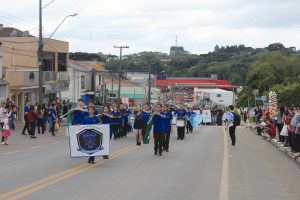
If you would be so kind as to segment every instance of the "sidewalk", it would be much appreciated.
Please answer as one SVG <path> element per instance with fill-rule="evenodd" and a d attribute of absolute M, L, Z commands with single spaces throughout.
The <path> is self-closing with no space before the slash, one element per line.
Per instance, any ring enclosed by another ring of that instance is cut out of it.
<path fill-rule="evenodd" d="M 278 149 L 278 150 L 282 152 L 288 156 L 292 159 L 299 164 L 300 164 L 300 160 L 299 156 L 295 161 L 295 153 L 292 152 L 290 147 L 284 147 L 283 143 L 279 142 L 277 139 L 274 139 L 270 140 L 270 143 Z M 255 128 L 256 126 L 252 124 L 249 124 L 249 127 L 246 126 L 248 125 L 245 125 L 245 128 L 248 128 L 255 134 L 256 133 Z"/>
<path fill-rule="evenodd" d="M 7 154 L 11 152 L 20 151 L 27 149 L 34 148 L 36 147 L 54 143 L 66 141 L 67 140 L 66 131 L 66 127 L 64 126 L 60 127 L 60 131 L 55 135 L 57 136 L 52 136 L 52 134 L 48 132 L 48 126 L 45 133 L 46 134 L 38 134 L 37 131 L 37 127 L 35 133 L 35 135 L 38 137 L 35 139 L 30 138 L 30 136 L 21 134 L 24 126 L 24 123 L 18 122 L 20 121 L 15 121 L 15 129 L 11 136 L 8 139 L 8 144 L 10 145 L 0 145 L 0 154 Z M 27 132 L 26 130 L 26 134 L 28 134 Z"/>

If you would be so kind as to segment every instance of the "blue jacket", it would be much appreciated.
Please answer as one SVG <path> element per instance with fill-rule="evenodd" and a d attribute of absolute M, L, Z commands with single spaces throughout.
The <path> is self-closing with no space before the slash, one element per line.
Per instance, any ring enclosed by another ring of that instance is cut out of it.
<path fill-rule="evenodd" d="M 169 112 L 165 113 L 163 112 L 164 115 L 166 115 L 166 118 L 163 118 L 163 122 L 164 132 L 166 132 L 171 130 L 171 122 L 173 118 L 172 114 Z"/>
<path fill-rule="evenodd" d="M 72 125 L 82 124 L 83 121 L 86 116 L 88 116 L 88 112 L 86 112 L 79 110 L 75 110 L 74 112 L 74 116 L 72 121 Z"/>
<path fill-rule="evenodd" d="M 181 119 L 187 115 L 187 111 L 183 109 L 182 110 L 178 109 L 173 113 L 178 117 L 176 118 Z"/>
<path fill-rule="evenodd" d="M 83 121 L 82 123 L 83 125 L 96 124 L 100 123 L 100 121 L 98 117 L 94 116 L 95 117 L 86 116 Z"/>
<path fill-rule="evenodd" d="M 153 126 L 154 124 L 153 133 L 156 134 L 163 134 L 165 130 L 164 128 L 163 119 L 161 116 L 157 115 L 155 115 L 152 120 L 153 120 Z M 161 112 L 160 114 L 165 114 Z"/>

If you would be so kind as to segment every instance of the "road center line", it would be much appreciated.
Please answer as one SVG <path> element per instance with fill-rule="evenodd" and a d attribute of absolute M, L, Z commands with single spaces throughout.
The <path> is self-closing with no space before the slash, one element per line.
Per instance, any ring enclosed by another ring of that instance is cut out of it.
<path fill-rule="evenodd" d="M 229 164 L 228 159 L 229 161 L 228 154 L 228 146 L 227 135 L 225 129 L 226 128 L 223 128 L 224 146 L 224 152 L 223 157 L 222 170 L 220 186 L 220 193 L 219 200 L 227 200 L 229 199 L 228 192 L 228 186 L 229 180 L 228 182 L 229 170 Z"/>

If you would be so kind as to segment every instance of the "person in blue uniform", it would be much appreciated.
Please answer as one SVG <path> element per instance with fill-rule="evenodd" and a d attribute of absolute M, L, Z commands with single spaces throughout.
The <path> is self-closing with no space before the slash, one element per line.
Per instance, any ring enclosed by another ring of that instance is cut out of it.
<path fill-rule="evenodd" d="M 119 111 L 117 106 L 114 106 L 113 111 L 109 114 L 113 116 L 112 120 L 111 118 L 112 124 L 112 131 L 114 136 L 114 140 L 116 140 L 120 138 L 120 132 L 121 128 L 120 128 L 122 124 L 122 120 L 121 113 Z"/>
<path fill-rule="evenodd" d="M 101 117 L 102 124 L 109 124 L 110 126 L 110 140 L 112 137 L 112 121 L 113 117 L 110 113 L 110 109 L 109 106 L 104 106 L 103 111 L 103 113 Z M 104 159 L 109 159 L 109 156 L 103 156 Z"/>
<path fill-rule="evenodd" d="M 83 121 L 82 120 L 82 125 L 100 124 L 98 123 L 100 123 L 99 118 L 95 116 L 95 112 L 96 110 L 94 106 L 89 106 L 88 111 L 89 115 L 87 117 L 86 115 Z M 95 158 L 96 157 L 93 156 L 89 157 L 88 162 L 88 163 L 95 164 Z"/>
<path fill-rule="evenodd" d="M 154 145 L 154 155 L 157 155 L 157 152 L 159 156 L 162 156 L 163 147 L 164 137 L 164 133 L 163 120 L 165 117 L 165 116 L 161 111 L 162 107 L 161 104 L 157 104 L 155 107 L 155 116 L 154 114 L 152 121 L 153 119 L 153 127 Z"/>
<path fill-rule="evenodd" d="M 187 111 L 184 108 L 184 106 L 182 102 L 181 104 L 180 102 L 179 107 L 174 113 L 174 114 L 177 118 L 177 120 L 186 120 Z M 185 126 L 181 127 L 177 127 L 177 136 L 178 134 L 177 140 L 183 140 L 185 135 Z"/>
<path fill-rule="evenodd" d="M 151 110 L 150 112 L 150 106 L 148 104 L 144 104 L 144 110 L 143 108 L 141 116 L 143 121 L 142 134 L 143 140 L 145 135 L 145 134 L 147 127 L 147 123 L 149 122 Z"/>
<path fill-rule="evenodd" d="M 82 99 L 78 99 L 78 106 L 79 107 L 75 108 L 73 115 L 72 125 L 76 125 L 81 124 L 84 119 L 88 114 L 88 110 L 84 108 L 84 101 Z"/>
<path fill-rule="evenodd" d="M 169 147 L 170 135 L 172 128 L 172 121 L 173 117 L 170 111 L 169 112 L 169 108 L 167 104 L 166 103 L 163 107 L 163 115 L 166 117 L 163 119 L 164 135 L 164 139 L 163 150 L 166 150 L 164 151 L 169 152 Z"/>
<path fill-rule="evenodd" d="M 186 127 L 187 133 L 186 131 L 187 135 L 190 131 L 191 134 L 193 131 L 192 121 L 193 117 L 197 114 L 194 112 L 193 113 L 193 108 L 191 107 L 188 108 L 187 117 L 187 122 Z"/>

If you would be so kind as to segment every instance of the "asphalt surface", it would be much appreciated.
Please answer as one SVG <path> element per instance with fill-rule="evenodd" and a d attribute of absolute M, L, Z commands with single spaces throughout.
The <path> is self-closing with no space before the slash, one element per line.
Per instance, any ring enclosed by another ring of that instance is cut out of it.
<path fill-rule="evenodd" d="M 38 135 L 36 140 L 23 136 L 16 132 L 10 139 L 10 146 L 0 145 L 0 199 L 57 200 L 79 199 L 90 200 L 113 200 L 117 199 L 124 200 L 147 199 L 172 200 L 182 199 L 195 200 L 275 200 L 300 200 L 300 173 L 298 165 L 276 149 L 269 143 L 252 134 L 246 129 L 240 126 L 237 130 L 237 148 L 231 149 L 229 145 L 230 141 L 227 132 L 226 138 L 222 127 L 199 127 L 197 131 L 187 135 L 185 140 L 181 141 L 176 140 L 176 133 L 172 134 L 169 153 L 164 152 L 162 157 L 153 155 L 153 143 L 139 147 L 135 146 L 133 134 L 124 139 L 111 142 L 111 153 L 109 161 L 97 157 L 95 165 L 86 164 L 87 158 L 70 158 L 68 144 L 63 129 L 58 136 L 53 137 L 48 133 L 44 135 Z"/>

